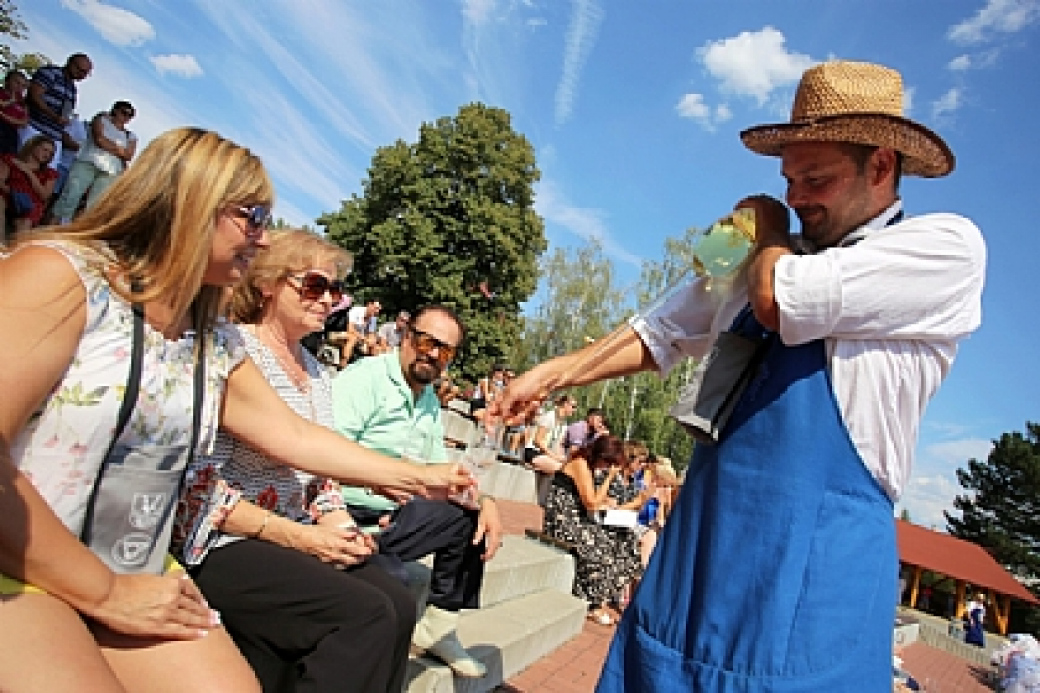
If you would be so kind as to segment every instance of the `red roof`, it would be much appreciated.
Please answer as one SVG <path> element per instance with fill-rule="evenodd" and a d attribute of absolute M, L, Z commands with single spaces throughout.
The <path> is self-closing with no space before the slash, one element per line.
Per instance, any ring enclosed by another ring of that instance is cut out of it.
<path fill-rule="evenodd" d="M 1032 604 L 1040 604 L 1039 600 L 1001 566 L 981 547 L 970 542 L 898 519 L 896 521 L 899 556 L 902 562 L 936 572 L 969 583 L 974 586 L 988 588 L 998 593 L 1010 596 Z"/>

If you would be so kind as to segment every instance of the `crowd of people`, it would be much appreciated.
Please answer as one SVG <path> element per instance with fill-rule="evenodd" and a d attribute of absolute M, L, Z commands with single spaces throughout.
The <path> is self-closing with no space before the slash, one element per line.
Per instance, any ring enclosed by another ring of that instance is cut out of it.
<path fill-rule="evenodd" d="M 6 244 L 8 232 L 23 234 L 43 224 L 66 224 L 84 209 L 91 207 L 130 163 L 136 154 L 137 136 L 127 128 L 136 111 L 129 101 L 117 100 L 109 111 L 98 113 L 88 120 L 81 119 L 76 112 L 78 84 L 92 73 L 93 65 L 88 55 L 77 53 L 69 56 L 64 65 L 43 65 L 28 76 L 19 69 L 8 70 L 0 91 L 0 247 Z"/>
<path fill-rule="evenodd" d="M 311 232 L 268 229 L 275 191 L 263 164 L 249 149 L 203 128 L 181 127 L 154 138 L 138 155 L 126 125 L 134 110 L 124 101 L 92 120 L 89 148 L 66 138 L 78 83 L 93 69 L 88 56 L 74 53 L 63 66 L 40 67 L 29 81 L 23 147 L 3 160 L 5 213 L 14 220 L 36 211 L 14 183 L 23 172 L 40 201 L 53 197 L 55 157 L 77 150 L 57 211 L 65 213 L 87 196 L 83 211 L 19 236 L 0 257 L 0 518 L 0 689 L 121 691 L 400 690 L 411 645 L 430 653 L 463 677 L 482 677 L 487 670 L 457 639 L 459 612 L 478 607 L 485 564 L 496 555 L 503 530 L 497 506 L 462 465 L 449 463 L 441 417 L 446 371 L 467 336 L 464 322 L 447 305 L 420 306 L 380 327 L 378 300 L 347 307 L 342 284 L 351 255 Z M 906 485 L 920 414 L 952 364 L 959 343 L 978 326 L 986 249 L 973 222 L 953 214 L 906 216 L 897 188 L 901 175 L 942 176 L 953 170 L 953 154 L 938 135 L 902 116 L 903 90 L 898 72 L 877 65 L 830 60 L 803 73 L 789 122 L 750 128 L 740 136 L 751 152 L 781 157 L 787 203 L 802 221 L 803 250 L 795 253 L 785 204 L 761 195 L 739 202 L 757 217 L 756 247 L 726 301 L 697 280 L 600 344 L 547 361 L 511 380 L 501 365 L 480 385 L 481 421 L 541 477 L 546 533 L 574 548 L 575 589 L 600 624 L 620 619 L 598 690 L 768 690 L 790 692 L 891 686 L 891 631 L 897 592 L 893 504 Z M 752 325 L 759 365 L 715 445 L 698 445 L 683 482 L 644 445 L 618 440 L 597 410 L 568 425 L 577 403 L 565 389 L 652 368 L 665 373 L 685 356 L 704 357 L 729 325 Z M 405 584 L 404 562 L 434 555 L 429 599 L 421 613 Z M 331 369 L 303 346 L 306 335 L 320 331 L 339 352 Z M 9 96 L 26 81 L 14 75 L 0 100 L 10 126 Z M 345 329 L 329 329 L 330 318 L 345 309 Z M 971 609 L 980 632 L 985 605 Z"/>

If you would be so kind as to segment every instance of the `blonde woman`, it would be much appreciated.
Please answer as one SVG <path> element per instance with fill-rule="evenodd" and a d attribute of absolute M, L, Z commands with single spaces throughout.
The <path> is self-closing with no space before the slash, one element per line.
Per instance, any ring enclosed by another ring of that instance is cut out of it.
<path fill-rule="evenodd" d="M 144 337 L 139 393 L 118 443 L 126 449 L 144 452 L 159 447 L 208 449 L 219 419 L 226 430 L 273 458 L 323 476 L 417 492 L 467 483 L 465 475 L 449 467 L 408 465 L 370 452 L 293 413 L 246 355 L 235 330 L 217 320 L 226 287 L 241 280 L 258 250 L 267 244 L 266 224 L 274 191 L 259 158 L 213 132 L 185 127 L 157 137 L 95 207 L 56 234 L 40 233 L 0 260 L 0 388 L 5 395 L 0 420 L 0 691 L 34 690 L 145 691 L 258 691 L 256 679 L 192 581 L 172 562 L 164 573 L 118 572 L 77 538 L 112 441 L 130 367 L 135 319 L 130 304 L 142 306 Z M 197 371 L 206 374 L 201 387 L 194 387 Z M 135 559 L 133 551 L 118 558 Z"/>
<path fill-rule="evenodd" d="M 360 532 L 345 509 L 338 482 L 287 467 L 222 430 L 212 453 L 199 457 L 189 471 L 189 491 L 181 514 L 189 526 L 214 528 L 196 535 L 183 554 L 193 577 L 267 690 L 352 691 L 401 691 L 417 609 L 410 590 L 371 559 L 375 546 L 370 538 Z M 302 337 L 322 328 L 331 309 L 343 298 L 340 279 L 351 269 L 351 255 L 308 230 L 272 231 L 269 246 L 258 253 L 245 280 L 235 289 L 230 306 L 250 356 L 280 397 L 303 417 L 327 427 L 333 426 L 330 375 L 301 344 Z M 202 521 L 202 508 L 216 514 L 217 521 Z"/>

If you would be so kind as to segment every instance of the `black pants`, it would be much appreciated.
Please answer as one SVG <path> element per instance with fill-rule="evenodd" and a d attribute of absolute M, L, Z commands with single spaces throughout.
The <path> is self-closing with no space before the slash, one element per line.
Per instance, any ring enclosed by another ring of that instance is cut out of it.
<path fill-rule="evenodd" d="M 264 692 L 399 692 L 402 688 L 416 612 L 416 602 L 407 588 L 376 565 L 367 564 L 341 571 L 307 554 L 259 540 L 246 539 L 214 550 L 191 573 L 210 605 L 221 613 L 223 623 L 262 683 Z"/>
<path fill-rule="evenodd" d="M 475 546 L 472 542 L 477 522 L 478 513 L 449 502 L 416 498 L 398 507 L 393 513 L 390 526 L 376 537 L 381 554 L 403 561 L 413 561 L 433 552 L 434 558 L 428 603 L 446 611 L 479 608 L 479 594 L 484 572 L 484 541 Z M 350 512 L 361 525 L 375 524 L 380 514 L 363 507 L 349 506 Z"/>

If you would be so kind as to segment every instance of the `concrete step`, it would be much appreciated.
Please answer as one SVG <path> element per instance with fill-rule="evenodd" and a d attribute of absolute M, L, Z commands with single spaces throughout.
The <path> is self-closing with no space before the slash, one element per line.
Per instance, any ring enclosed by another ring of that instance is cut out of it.
<path fill-rule="evenodd" d="M 554 590 L 567 594 L 571 592 L 575 571 L 573 558 L 564 551 L 521 536 L 509 535 L 503 537 L 502 545 L 496 555 L 485 567 L 485 574 L 480 596 L 482 609 L 519 597 L 546 590 Z M 428 593 L 430 568 L 432 564 L 432 555 L 406 565 L 409 575 L 409 586 L 419 601 L 421 615 Z"/>
<path fill-rule="evenodd" d="M 485 566 L 485 576 L 481 592 L 481 606 L 487 607 L 530 594 L 550 589 L 567 594 L 571 593 L 575 573 L 574 558 L 567 553 L 521 536 L 507 535 L 495 557 Z"/>
<path fill-rule="evenodd" d="M 410 693 L 483 693 L 493 689 L 580 633 L 585 622 L 586 604 L 568 593 L 551 590 L 544 590 L 473 611 L 464 612 L 460 619 L 458 634 L 463 645 L 488 668 L 488 674 L 480 679 L 455 678 L 448 667 L 437 660 L 426 656 L 413 657 L 409 663 L 406 690 Z"/>

